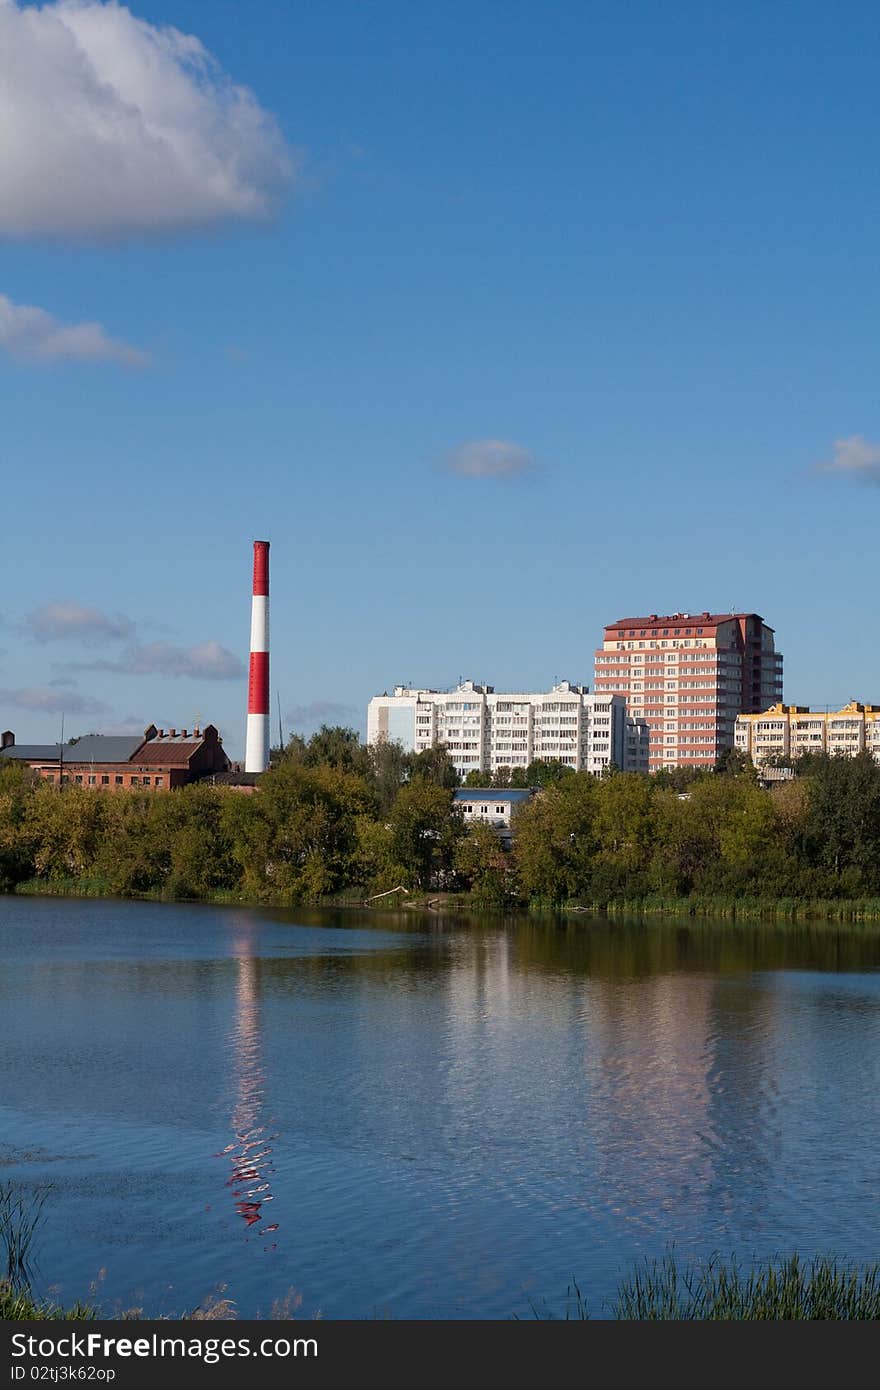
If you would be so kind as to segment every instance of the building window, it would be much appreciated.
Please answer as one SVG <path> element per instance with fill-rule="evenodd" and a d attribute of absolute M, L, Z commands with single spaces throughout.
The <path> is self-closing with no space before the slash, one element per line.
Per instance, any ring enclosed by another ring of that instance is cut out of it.
<path fill-rule="evenodd" d="M 82 775 L 75 775 L 75 784 L 83 784 L 83 779 Z"/>
<path fill-rule="evenodd" d="M 88 775 L 88 785 L 92 786 L 96 785 L 96 779 L 95 775 Z"/>
<path fill-rule="evenodd" d="M 130 786 L 137 786 L 139 783 L 139 778 L 136 776 L 131 776 L 130 781 Z"/>
<path fill-rule="evenodd" d="M 151 780 L 149 776 L 144 776 L 141 783 L 145 786 L 149 786 Z"/>
<path fill-rule="evenodd" d="M 162 786 L 164 782 L 164 778 L 161 776 L 155 776 L 155 786 L 158 787 Z"/>
<path fill-rule="evenodd" d="M 109 775 L 102 775 L 101 780 L 101 785 L 109 785 Z"/>
<path fill-rule="evenodd" d="M 123 785 L 123 775 L 115 775 L 114 780 L 115 785 L 119 786 Z"/>

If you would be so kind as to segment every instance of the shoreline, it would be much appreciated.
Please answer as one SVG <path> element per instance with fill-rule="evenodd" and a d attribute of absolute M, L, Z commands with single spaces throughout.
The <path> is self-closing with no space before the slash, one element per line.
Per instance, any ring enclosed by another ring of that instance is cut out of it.
<path fill-rule="evenodd" d="M 826 923 L 836 925 L 877 925 L 880 929 L 880 899 L 735 899 L 697 895 L 687 897 L 615 899 L 607 902 L 549 902 L 537 900 L 499 904 L 465 892 L 409 893 L 405 898 L 379 901 L 343 894 L 311 900 L 280 895 L 260 899 L 225 891 L 194 897 L 179 897 L 159 891 L 118 895 L 97 881 L 29 879 L 19 883 L 2 896 L 17 897 L 88 898 L 122 902 L 135 901 L 290 910 L 300 909 L 372 912 L 407 912 L 434 916 L 479 916 L 503 921 L 515 917 L 559 920 L 580 919 L 586 924 L 598 918 L 696 918 L 723 922 Z"/>

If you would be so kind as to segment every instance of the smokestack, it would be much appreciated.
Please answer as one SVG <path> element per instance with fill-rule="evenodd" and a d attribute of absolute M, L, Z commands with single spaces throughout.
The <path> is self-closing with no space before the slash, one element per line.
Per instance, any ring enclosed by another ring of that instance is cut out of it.
<path fill-rule="evenodd" d="M 251 773 L 262 773 L 268 768 L 269 758 L 269 541 L 254 541 L 253 587 L 245 771 Z"/>

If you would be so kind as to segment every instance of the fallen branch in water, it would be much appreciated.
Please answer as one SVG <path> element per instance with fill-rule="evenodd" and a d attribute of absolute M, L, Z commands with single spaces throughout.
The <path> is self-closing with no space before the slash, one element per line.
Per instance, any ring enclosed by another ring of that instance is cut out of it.
<path fill-rule="evenodd" d="M 365 906 L 374 901 L 396 893 L 404 893 L 408 894 L 410 891 L 401 885 L 392 889 L 369 897 L 364 902 Z"/>

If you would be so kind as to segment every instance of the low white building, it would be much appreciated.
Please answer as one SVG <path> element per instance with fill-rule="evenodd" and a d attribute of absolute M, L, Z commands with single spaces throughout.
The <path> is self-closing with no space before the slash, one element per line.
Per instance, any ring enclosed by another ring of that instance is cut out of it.
<path fill-rule="evenodd" d="M 547 692 L 502 692 L 467 680 L 450 692 L 397 686 L 392 694 L 373 697 L 368 708 L 367 738 L 370 745 L 384 740 L 399 741 L 406 750 L 419 752 L 436 744 L 443 744 L 462 777 L 471 772 L 494 773 L 501 768 L 524 768 L 535 760 L 558 760 L 575 769 L 600 774 L 612 764 L 623 770 L 648 770 L 648 724 L 627 718 L 624 697 L 590 694 L 587 687 L 562 681 Z"/>

